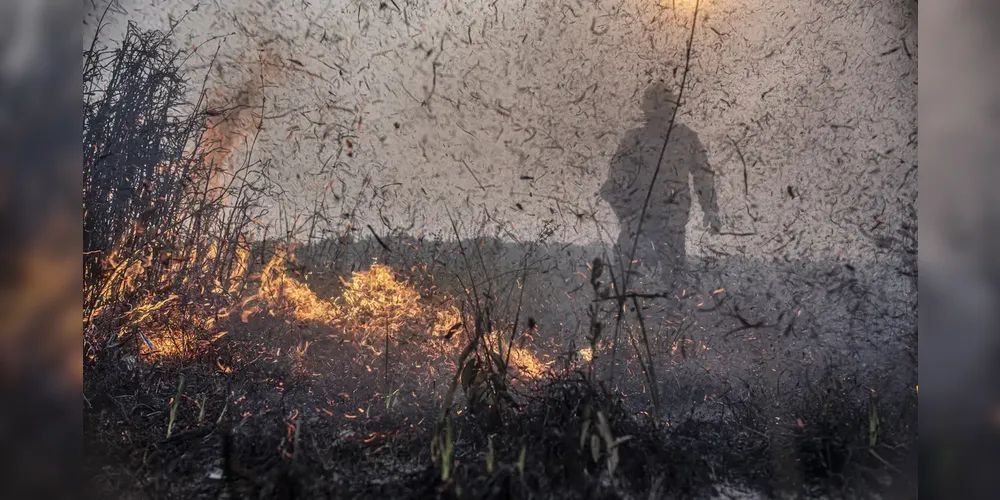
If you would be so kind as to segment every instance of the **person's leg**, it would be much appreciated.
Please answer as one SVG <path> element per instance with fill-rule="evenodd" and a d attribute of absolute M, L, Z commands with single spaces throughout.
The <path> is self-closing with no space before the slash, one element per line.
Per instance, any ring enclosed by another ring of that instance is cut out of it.
<path fill-rule="evenodd" d="M 662 266 L 661 257 L 657 251 L 655 240 L 650 238 L 643 234 L 639 239 L 639 246 L 636 252 L 637 263 L 636 268 L 639 273 L 638 278 L 641 284 L 641 289 L 645 292 L 656 292 L 662 285 L 660 278 L 661 270 Z"/>
<path fill-rule="evenodd" d="M 644 244 L 649 249 L 647 259 L 655 273 L 654 283 L 657 292 L 666 292 L 673 293 L 678 284 L 678 278 L 684 265 L 684 239 L 683 228 L 678 229 L 667 224 L 651 224 L 650 240 Z"/>
<path fill-rule="evenodd" d="M 679 292 L 682 287 L 682 277 L 686 268 L 685 233 L 683 227 L 675 229 L 669 233 L 664 245 L 665 252 L 662 258 L 666 272 L 664 278 L 673 292 Z"/>
<path fill-rule="evenodd" d="M 650 245 L 648 239 L 642 235 L 636 241 L 634 229 L 624 228 L 620 233 L 618 238 L 617 247 L 621 267 L 616 267 L 616 271 L 620 274 L 619 279 L 624 276 L 625 272 L 632 270 L 628 279 L 630 289 L 643 289 L 648 283 L 651 272 L 649 268 L 651 260 L 655 262 L 655 258 L 651 259 L 650 252 L 643 250 Z M 630 266 L 630 256 L 634 258 Z M 633 245 L 637 245 L 633 254 Z"/>

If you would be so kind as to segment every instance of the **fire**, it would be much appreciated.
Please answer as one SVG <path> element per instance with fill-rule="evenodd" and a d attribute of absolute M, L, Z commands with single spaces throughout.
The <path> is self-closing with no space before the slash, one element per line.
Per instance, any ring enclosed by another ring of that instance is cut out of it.
<path fill-rule="evenodd" d="M 510 364 L 518 370 L 521 375 L 531 380 L 536 380 L 544 376 L 553 364 L 553 361 L 542 361 L 533 353 L 529 349 L 514 346 L 510 358 Z"/>
<path fill-rule="evenodd" d="M 242 245 L 238 246 L 235 252 L 235 260 L 230 270 L 228 277 L 229 281 L 227 289 L 228 293 L 235 293 L 238 284 L 241 283 L 249 267 L 250 249 L 243 238 L 241 238 Z"/>
<path fill-rule="evenodd" d="M 386 340 L 403 348 L 399 352 L 419 369 L 429 356 L 452 356 L 462 345 L 467 323 L 454 298 L 431 287 L 418 289 L 415 284 L 386 265 L 375 263 L 368 269 L 340 279 L 342 290 L 335 298 L 322 298 L 305 282 L 290 272 L 296 262 L 293 247 L 280 245 L 259 273 L 259 285 L 250 291 L 241 288 L 249 271 L 251 250 L 248 242 L 240 237 L 230 268 L 218 270 L 222 276 L 213 283 L 197 279 L 208 274 L 227 245 L 210 241 L 202 242 L 200 251 L 189 250 L 179 259 L 169 258 L 157 284 L 145 291 L 138 283 L 146 277 L 145 271 L 156 259 L 147 259 L 129 263 L 112 255 L 109 261 L 116 266 L 114 277 L 123 286 L 138 293 L 130 310 L 99 310 L 95 313 L 109 319 L 120 318 L 118 337 L 134 334 L 141 353 L 148 357 L 184 358 L 210 342 L 205 339 L 221 337 L 219 323 L 233 311 L 232 304 L 243 323 L 248 323 L 252 315 L 261 310 L 300 321 L 331 326 L 361 345 L 369 347 L 378 355 Z M 521 337 L 516 345 L 509 346 L 509 337 L 498 331 L 488 335 L 485 344 L 508 363 L 512 373 L 526 381 L 544 377 L 555 362 L 538 357 L 525 343 L 528 337 Z M 175 283 L 184 265 L 188 267 L 184 279 Z M 173 259 L 182 262 L 183 266 L 171 266 Z M 185 309 L 183 305 L 197 308 L 194 312 Z"/>
<path fill-rule="evenodd" d="M 461 314 L 450 299 L 438 300 L 422 297 L 413 284 L 401 278 L 388 266 L 375 264 L 365 271 L 354 272 L 349 279 L 340 278 L 344 292 L 334 300 L 323 300 L 306 284 L 288 275 L 286 265 L 295 258 L 287 249 L 278 249 L 261 273 L 261 283 L 258 292 L 242 302 L 244 307 L 255 301 L 265 304 L 273 314 L 284 313 L 298 320 L 314 322 L 335 326 L 359 343 L 370 346 L 379 346 L 386 333 L 394 340 L 417 340 L 418 346 L 426 343 L 419 340 L 444 339 L 450 340 L 462 324 Z M 244 310 L 244 320 L 257 311 L 257 306 Z M 458 342 L 452 341 L 448 345 L 455 346 Z"/>
<path fill-rule="evenodd" d="M 517 345 L 509 346 L 509 338 L 501 332 L 493 332 L 487 336 L 487 342 L 496 358 L 501 358 L 504 362 L 508 361 L 505 357 L 509 355 L 509 366 L 515 370 L 522 378 L 529 380 L 537 380 L 545 375 L 555 361 L 542 361 L 527 347 Z M 502 352 L 498 353 L 498 347 L 502 347 Z"/>
<path fill-rule="evenodd" d="M 336 319 L 337 309 L 331 302 L 320 299 L 308 286 L 287 276 L 286 265 L 291 257 L 287 248 L 281 247 L 276 250 L 273 256 L 261 272 L 261 283 L 258 292 L 244 301 L 244 305 L 255 299 L 259 299 L 271 307 L 271 312 L 281 311 L 286 312 L 296 319 L 304 321 L 313 321 L 331 323 Z"/>
<path fill-rule="evenodd" d="M 399 280 L 389 267 L 374 263 L 368 271 L 354 272 L 350 281 L 341 280 L 345 288 L 340 309 L 340 324 L 347 330 L 355 334 L 385 333 L 386 329 L 394 333 L 424 316 L 424 308 L 420 302 L 421 296 L 409 282 Z"/>
<path fill-rule="evenodd" d="M 456 333 L 462 326 L 463 322 L 461 314 L 457 307 L 453 304 L 449 304 L 437 310 L 435 321 L 431 330 L 431 334 L 436 337 L 447 337 Z"/>
<path fill-rule="evenodd" d="M 136 233 L 128 233 L 101 260 L 101 267 L 105 275 L 94 299 L 94 309 L 83 319 L 89 333 L 110 327 L 111 341 L 132 339 L 136 342 L 139 352 L 149 358 L 178 358 L 193 354 L 200 344 L 198 340 L 216 333 L 216 321 L 227 314 L 249 265 L 250 247 L 245 237 L 241 235 L 237 238 L 229 268 L 217 269 L 221 246 L 215 238 L 208 238 L 189 244 L 187 250 L 179 251 L 169 245 L 162 247 L 146 246 L 133 250 L 134 254 L 125 256 L 122 250 Z M 211 281 L 203 278 L 216 275 Z"/>

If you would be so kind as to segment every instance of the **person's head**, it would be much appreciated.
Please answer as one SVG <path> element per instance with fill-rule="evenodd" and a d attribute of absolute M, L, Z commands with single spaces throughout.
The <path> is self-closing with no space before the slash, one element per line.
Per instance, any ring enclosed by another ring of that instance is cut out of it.
<path fill-rule="evenodd" d="M 662 120 L 669 120 L 672 115 L 677 104 L 676 98 L 667 84 L 658 80 L 648 86 L 643 95 L 642 106 L 647 121 Z"/>

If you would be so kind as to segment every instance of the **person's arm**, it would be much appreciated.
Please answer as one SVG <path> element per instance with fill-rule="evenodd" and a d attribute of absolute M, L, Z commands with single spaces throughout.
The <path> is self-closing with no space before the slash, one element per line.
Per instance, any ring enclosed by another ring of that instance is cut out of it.
<path fill-rule="evenodd" d="M 717 201 L 715 185 L 715 174 L 708 162 L 706 152 L 699 140 L 692 141 L 693 155 L 692 175 L 694 195 L 697 197 L 698 201 L 704 212 L 706 224 L 711 232 L 718 234 L 721 229 L 721 220 Z"/>

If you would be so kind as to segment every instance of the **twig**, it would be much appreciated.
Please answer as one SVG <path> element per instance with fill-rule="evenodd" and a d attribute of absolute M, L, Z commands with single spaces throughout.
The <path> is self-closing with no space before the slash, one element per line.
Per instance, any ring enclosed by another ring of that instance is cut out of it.
<path fill-rule="evenodd" d="M 365 225 L 370 231 L 373 236 L 381 247 L 385 250 L 390 253 L 392 252 L 388 245 L 378 236 L 374 230 L 371 225 Z"/>
<path fill-rule="evenodd" d="M 633 296 L 632 299 L 639 322 L 643 342 L 646 350 L 647 362 L 644 368 L 649 378 L 650 390 L 653 404 L 654 416 L 654 427 L 658 427 L 660 418 L 659 391 L 655 370 L 655 363 L 652 355 L 641 309 L 637 298 Z M 641 360 L 641 353 L 637 352 L 640 357 Z"/>
<path fill-rule="evenodd" d="M 528 257 L 526 254 L 523 260 L 521 282 L 519 298 L 510 340 L 509 342 L 507 355 L 503 367 L 503 374 L 506 375 L 514 345 L 516 338 L 516 333 L 518 329 L 519 320 L 523 302 L 524 290 L 526 286 L 527 263 Z"/>
<path fill-rule="evenodd" d="M 474 179 L 477 183 L 480 188 L 486 193 L 486 189 L 480 181 L 474 172 L 465 160 L 461 160 L 462 163 L 473 177 Z"/>
<path fill-rule="evenodd" d="M 426 98 L 422 101 L 421 105 L 428 106 L 436 88 L 436 80 L 437 76 L 436 71 L 438 64 L 435 57 L 435 61 L 432 64 L 432 86 Z"/>
<path fill-rule="evenodd" d="M 903 474 L 900 470 L 878 454 L 874 449 L 869 449 L 869 453 L 878 460 L 891 470 L 901 475 Z"/>
<path fill-rule="evenodd" d="M 741 161 L 742 166 L 743 170 L 743 175 L 744 187 L 745 195 L 748 195 L 748 174 L 746 162 L 743 154 L 736 141 L 730 138 L 730 141 L 733 145 Z"/>

